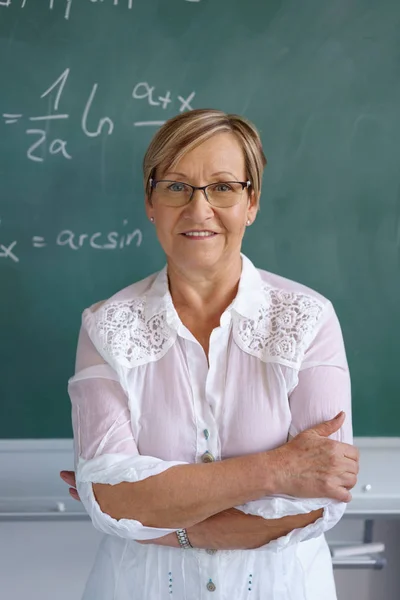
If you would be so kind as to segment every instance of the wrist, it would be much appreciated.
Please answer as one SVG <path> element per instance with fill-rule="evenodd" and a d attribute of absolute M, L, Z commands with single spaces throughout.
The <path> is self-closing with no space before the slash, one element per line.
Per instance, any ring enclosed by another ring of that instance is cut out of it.
<path fill-rule="evenodd" d="M 207 529 L 207 525 L 206 521 L 204 521 L 193 525 L 187 528 L 187 534 L 191 544 L 195 548 L 207 548 L 207 543 L 205 537 L 205 530 Z"/>
<path fill-rule="evenodd" d="M 187 530 L 185 529 L 179 529 L 174 533 L 176 533 L 177 539 L 180 546 L 181 547 L 185 549 L 189 549 L 193 547 L 189 539 Z"/>
<path fill-rule="evenodd" d="M 285 493 L 284 489 L 283 478 L 282 458 L 280 455 L 280 448 L 262 453 L 261 461 L 262 477 L 264 491 L 264 495 L 268 496 L 276 494 Z"/>

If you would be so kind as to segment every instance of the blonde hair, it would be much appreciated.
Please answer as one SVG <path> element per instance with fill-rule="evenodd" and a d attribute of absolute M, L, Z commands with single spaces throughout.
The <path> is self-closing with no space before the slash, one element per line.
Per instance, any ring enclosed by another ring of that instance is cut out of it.
<path fill-rule="evenodd" d="M 241 146 L 244 154 L 246 171 L 258 204 L 261 191 L 263 170 L 267 162 L 262 147 L 260 136 L 255 126 L 247 119 L 235 114 L 228 114 L 218 110 L 210 109 L 194 109 L 171 118 L 160 128 L 151 141 L 143 160 L 144 187 L 147 195 L 151 195 L 150 179 L 155 177 L 156 169 L 162 165 L 164 172 L 173 169 L 184 155 L 217 133 L 228 132 L 234 134 Z"/>

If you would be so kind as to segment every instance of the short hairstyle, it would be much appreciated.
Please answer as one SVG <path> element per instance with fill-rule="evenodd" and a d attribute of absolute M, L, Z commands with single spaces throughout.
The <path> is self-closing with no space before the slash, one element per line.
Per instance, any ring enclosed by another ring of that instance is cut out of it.
<path fill-rule="evenodd" d="M 216 134 L 225 132 L 232 133 L 238 140 L 243 150 L 247 175 L 252 185 L 258 206 L 261 191 L 263 170 L 267 162 L 263 150 L 259 133 L 254 125 L 247 119 L 235 114 L 228 114 L 219 110 L 209 109 L 195 109 L 180 114 L 170 119 L 160 128 L 151 141 L 143 160 L 144 187 L 147 195 L 151 196 L 150 178 L 155 177 L 156 171 L 161 165 L 167 171 L 175 167 L 181 158 L 187 153 Z"/>

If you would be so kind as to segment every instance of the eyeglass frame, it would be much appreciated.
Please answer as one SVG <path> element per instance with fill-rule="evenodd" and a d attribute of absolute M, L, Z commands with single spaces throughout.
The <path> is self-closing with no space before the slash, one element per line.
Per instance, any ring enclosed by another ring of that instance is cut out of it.
<path fill-rule="evenodd" d="M 249 189 L 251 185 L 251 181 L 247 180 L 246 182 L 236 181 L 223 181 L 211 183 L 204 186 L 194 186 L 186 182 L 171 180 L 156 180 L 150 177 L 149 182 L 151 191 L 152 190 L 156 189 L 156 185 L 162 182 L 179 183 L 188 186 L 193 189 L 189 199 L 186 204 L 180 206 L 187 206 L 191 201 L 196 190 L 200 190 L 203 191 L 205 197 L 210 206 L 214 206 L 210 201 L 207 195 L 206 189 L 211 186 L 219 183 L 224 184 L 234 183 L 238 183 L 242 185 L 242 194 L 245 189 Z M 224 208 L 229 208 L 232 206 L 234 206 L 240 202 L 241 198 L 236 204 Z"/>

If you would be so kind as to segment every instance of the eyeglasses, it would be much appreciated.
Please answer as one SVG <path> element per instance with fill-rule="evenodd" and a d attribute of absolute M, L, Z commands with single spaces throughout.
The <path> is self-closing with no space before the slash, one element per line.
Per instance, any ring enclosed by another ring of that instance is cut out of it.
<path fill-rule="evenodd" d="M 243 182 L 233 181 L 213 183 L 203 186 L 193 186 L 187 183 L 169 180 L 155 180 L 151 178 L 149 182 L 151 187 L 156 193 L 159 201 L 162 205 L 172 207 L 181 207 L 186 205 L 192 200 L 195 190 L 201 190 L 209 204 L 218 208 L 227 208 L 238 204 L 241 200 L 244 189 L 249 189 L 251 184 L 250 181 Z"/>

